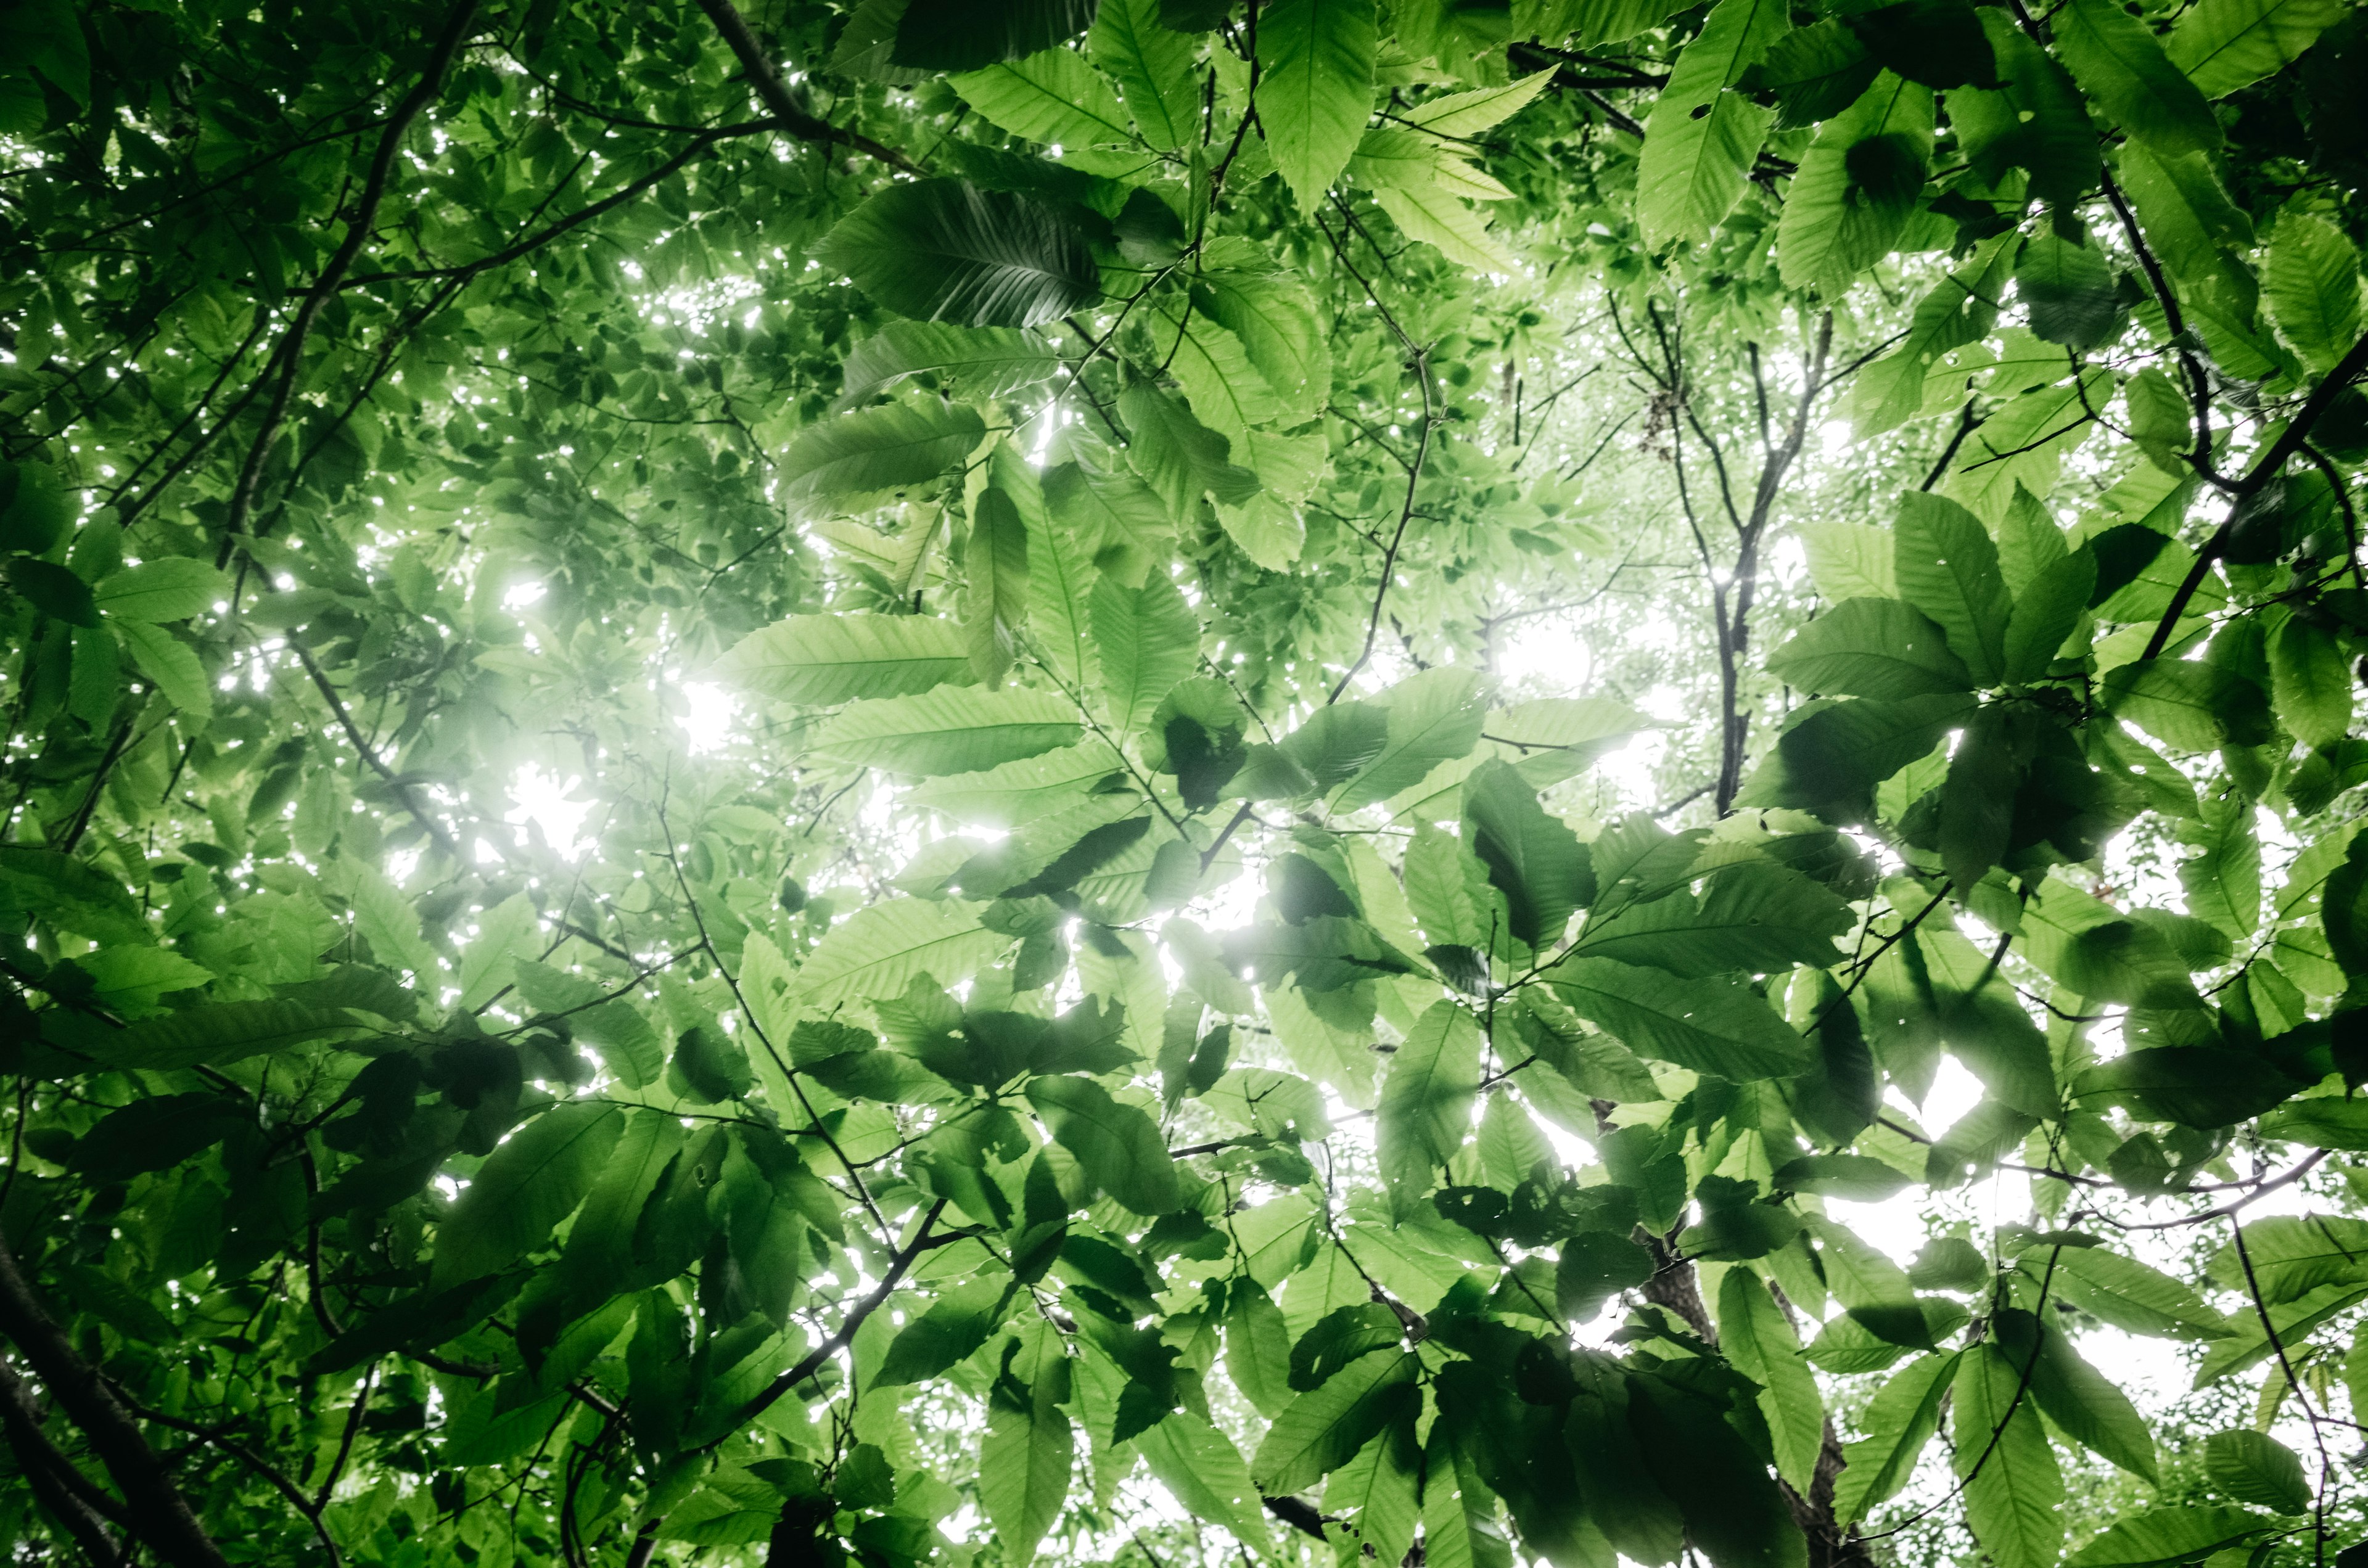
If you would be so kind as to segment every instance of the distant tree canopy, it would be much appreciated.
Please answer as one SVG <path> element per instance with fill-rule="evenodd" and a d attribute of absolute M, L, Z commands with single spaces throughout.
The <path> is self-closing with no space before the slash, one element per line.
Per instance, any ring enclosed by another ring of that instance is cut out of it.
<path fill-rule="evenodd" d="M 0 16 L 0 1528 L 20 1563 L 1026 1568 L 1029 1562 L 1372 1568 L 1863 1568 L 1879 1562 L 2121 1568 L 2360 1562 L 2368 1273 L 2368 743 L 2354 733 L 2368 600 L 2361 542 L 2368 14 L 2351 0 L 893 0 L 17 3 Z M 2147 1335 L 2202 1389 L 2162 1423 L 2103 1369 Z"/>

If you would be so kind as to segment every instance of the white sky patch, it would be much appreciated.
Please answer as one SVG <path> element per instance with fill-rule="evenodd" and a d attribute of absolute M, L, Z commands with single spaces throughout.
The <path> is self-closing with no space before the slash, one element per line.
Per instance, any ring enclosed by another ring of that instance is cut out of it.
<path fill-rule="evenodd" d="M 676 722 L 685 734 L 689 750 L 695 754 L 715 751 L 723 747 L 740 714 L 735 699 L 719 684 L 701 682 L 683 682 L 678 688 L 687 709 L 676 717 Z"/>
<path fill-rule="evenodd" d="M 554 851 L 570 859 L 578 858 L 592 841 L 578 837 L 582 825 L 598 801 L 591 800 L 575 801 L 569 796 L 584 784 L 580 776 L 571 776 L 564 779 L 531 762 L 514 774 L 508 794 L 513 805 L 503 820 L 514 824 L 535 824 Z"/>

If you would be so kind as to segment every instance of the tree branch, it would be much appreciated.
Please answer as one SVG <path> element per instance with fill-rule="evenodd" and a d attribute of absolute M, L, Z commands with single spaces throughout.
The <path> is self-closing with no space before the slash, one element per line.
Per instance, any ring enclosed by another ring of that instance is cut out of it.
<path fill-rule="evenodd" d="M 2147 660 L 2159 655 L 2196 590 L 2225 553 L 2237 524 L 2246 514 L 2243 503 L 2276 477 L 2287 460 L 2303 448 L 2317 420 L 2343 391 L 2368 372 L 2368 336 L 2363 336 L 2320 382 L 2283 430 L 2233 488 L 2239 503 L 2198 552 L 2195 561 L 2155 629 L 2141 657 Z"/>
<path fill-rule="evenodd" d="M 477 0 L 457 0 L 418 83 L 387 117 L 358 202 L 342 242 L 307 291 L 273 358 L 279 377 L 233 491 L 223 526 L 224 540 L 217 567 L 227 564 L 231 539 L 245 530 L 265 462 L 283 424 L 302 374 L 304 346 L 311 331 L 367 241 L 389 184 L 400 146 L 413 121 L 440 93 L 445 74 L 466 38 Z"/>
<path fill-rule="evenodd" d="M 907 174 L 920 172 L 904 154 L 863 136 L 831 126 L 800 108 L 731 0 L 698 0 L 701 10 L 708 16 L 746 72 L 753 90 L 780 121 L 785 131 L 808 142 L 846 144 Z"/>
<path fill-rule="evenodd" d="M 123 1494 L 142 1540 L 165 1562 L 178 1568 L 230 1568 L 226 1561 L 158 1460 L 129 1412 L 103 1379 L 43 1308 L 5 1240 L 0 1240 L 0 1331 L 13 1341 L 59 1406 L 78 1427 Z"/>

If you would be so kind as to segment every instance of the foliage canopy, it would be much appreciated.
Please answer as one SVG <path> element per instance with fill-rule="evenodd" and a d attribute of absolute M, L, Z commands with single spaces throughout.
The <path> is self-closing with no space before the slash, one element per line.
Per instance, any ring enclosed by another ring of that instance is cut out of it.
<path fill-rule="evenodd" d="M 0 1520 L 18 1561 L 457 1564 L 1218 1562 L 1786 1568 L 1985 1556 L 2003 1568 L 2327 1562 L 2368 1524 L 2347 1456 L 2368 1413 L 2368 863 L 2354 700 L 2368 625 L 2361 537 L 2368 14 L 2348 0 L 880 0 L 24 3 L 0 16 L 0 531 L 6 622 L 0 1044 L 14 1085 L 0 1197 Z M 2149 1338 L 2204 1392 L 2158 1434 L 2162 1393 L 2112 1375 Z"/>

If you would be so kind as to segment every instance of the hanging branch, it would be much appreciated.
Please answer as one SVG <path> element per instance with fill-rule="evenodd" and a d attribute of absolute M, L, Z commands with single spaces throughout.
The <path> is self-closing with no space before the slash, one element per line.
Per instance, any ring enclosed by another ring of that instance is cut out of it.
<path fill-rule="evenodd" d="M 278 372 L 261 421 L 234 484 L 222 530 L 224 539 L 216 561 L 217 570 L 228 563 L 232 540 L 245 530 L 266 460 L 276 441 L 302 375 L 305 344 L 321 313 L 367 243 L 389 185 L 401 144 L 413 121 L 439 95 L 446 74 L 467 37 L 477 0 L 460 0 L 450 14 L 418 83 L 388 116 L 343 240 L 307 290 L 264 374 Z"/>
<path fill-rule="evenodd" d="M 123 1403 L 49 1314 L 20 1269 L 13 1250 L 0 1238 L 0 1332 L 11 1341 L 100 1460 L 127 1501 L 127 1517 L 144 1543 L 172 1568 L 229 1568 L 228 1562 L 174 1483 Z"/>

